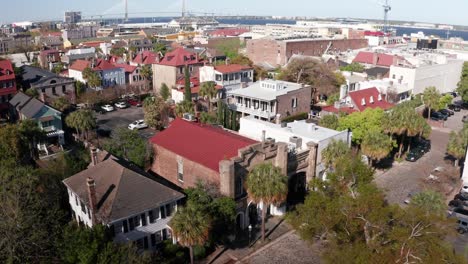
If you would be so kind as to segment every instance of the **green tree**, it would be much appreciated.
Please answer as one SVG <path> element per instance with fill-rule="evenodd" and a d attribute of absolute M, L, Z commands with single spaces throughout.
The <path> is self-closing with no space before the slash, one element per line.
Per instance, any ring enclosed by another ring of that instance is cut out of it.
<path fill-rule="evenodd" d="M 361 145 L 361 149 L 363 154 L 367 156 L 371 165 L 372 165 L 374 161 L 378 161 L 388 156 L 391 151 L 394 147 L 396 143 L 391 137 L 385 134 L 380 131 L 369 131 L 364 138 Z"/>
<path fill-rule="evenodd" d="M 287 176 L 283 175 L 280 168 L 276 167 L 269 163 L 263 163 L 265 164 L 260 164 L 254 167 L 247 177 L 246 186 L 249 197 L 256 204 L 262 203 L 262 240 L 265 241 L 265 221 L 267 208 L 273 204 L 278 205 L 284 202 L 287 196 L 288 188 L 288 181 Z"/>
<path fill-rule="evenodd" d="M 86 90 L 86 86 L 83 82 L 77 81 L 76 80 L 75 85 L 76 96 L 79 97 L 84 94 Z"/>
<path fill-rule="evenodd" d="M 182 117 L 184 113 L 194 114 L 195 112 L 194 107 L 194 103 L 190 101 L 186 101 L 184 100 L 177 104 L 176 103 L 176 108 L 175 110 L 176 114 L 178 117 Z"/>
<path fill-rule="evenodd" d="M 110 52 L 110 54 L 118 57 L 123 57 L 123 55 L 127 53 L 127 50 L 123 47 L 119 47 L 121 48 L 112 48 Z"/>
<path fill-rule="evenodd" d="M 191 86 L 190 75 L 189 70 L 187 66 L 185 66 L 184 71 L 184 78 L 185 82 L 184 87 L 184 101 L 191 102 L 192 102 L 192 97 Z"/>
<path fill-rule="evenodd" d="M 150 86 L 151 86 L 153 74 L 152 70 L 151 65 L 142 65 L 140 73 L 141 75 Z"/>
<path fill-rule="evenodd" d="M 368 131 L 382 131 L 384 112 L 382 109 L 378 108 L 372 109 L 368 108 L 362 112 L 355 112 L 349 115 L 339 118 L 339 125 L 338 130 L 344 130 L 348 129 L 352 131 L 353 135 L 352 140 L 355 145 L 360 145 L 365 136 Z"/>
<path fill-rule="evenodd" d="M 212 106 L 212 102 L 213 98 L 215 98 L 218 92 L 216 88 L 216 83 L 211 81 L 209 82 L 205 82 L 201 84 L 201 87 L 198 95 L 208 100 L 209 108 L 209 112 L 211 112 Z"/>
<path fill-rule="evenodd" d="M 364 72 L 365 68 L 362 64 L 354 62 L 345 66 L 340 67 L 340 70 L 343 71 L 354 72 L 358 72 L 360 73 Z"/>
<path fill-rule="evenodd" d="M 162 98 L 166 101 L 170 96 L 170 92 L 168 86 L 164 83 L 162 83 L 160 90 L 160 94 Z"/>
<path fill-rule="evenodd" d="M 454 166 L 456 167 L 459 165 L 459 161 L 465 157 L 468 141 L 468 129 L 466 125 L 463 130 L 458 132 L 452 131 L 449 136 L 449 141 L 447 145 L 447 153 L 453 157 L 455 158 Z"/>
<path fill-rule="evenodd" d="M 83 79 L 85 79 L 90 87 L 97 87 L 101 86 L 102 82 L 101 78 L 99 74 L 88 67 L 87 67 L 83 70 L 83 74 L 82 72 Z"/>
<path fill-rule="evenodd" d="M 331 95 L 327 98 L 326 104 L 327 102 L 327 105 L 334 105 L 334 103 L 340 100 L 339 95 L 340 97 L 339 93 L 335 93 Z"/>
<path fill-rule="evenodd" d="M 57 64 L 57 65 L 53 67 L 52 72 L 57 73 L 55 74 L 60 74 L 64 69 L 64 65 L 61 63 Z"/>
<path fill-rule="evenodd" d="M 160 42 L 157 42 L 153 44 L 153 48 L 154 52 L 160 53 L 164 56 L 167 51 L 167 49 L 166 45 Z"/>
<path fill-rule="evenodd" d="M 32 159 L 37 158 L 38 155 L 37 150 L 37 144 L 42 142 L 47 139 L 46 133 L 40 128 L 37 122 L 31 119 L 25 119 L 27 120 L 22 120 L 18 127 L 18 131 L 22 141 L 28 143 L 29 157 Z"/>
<path fill-rule="evenodd" d="M 209 237 L 209 233 L 211 226 L 211 220 L 199 210 L 198 211 L 196 207 L 187 205 L 189 206 L 180 207 L 176 213 L 170 221 L 169 224 L 178 242 L 183 246 L 189 248 L 190 254 L 190 263 L 194 264 L 193 263 L 194 257 L 193 251 L 193 247 L 197 245 L 203 245 L 207 241 Z"/>
<path fill-rule="evenodd" d="M 158 97 L 147 97 L 143 103 L 144 117 L 145 123 L 149 126 L 156 129 L 160 130 L 167 126 L 169 121 L 168 119 L 169 115 L 168 108 L 165 101 L 162 97 L 156 96 Z"/>
<path fill-rule="evenodd" d="M 217 124 L 217 116 L 212 113 L 202 112 L 200 116 L 200 122 L 204 124 Z"/>
<path fill-rule="evenodd" d="M 96 119 L 93 112 L 90 110 L 80 110 L 73 112 L 69 115 L 66 117 L 65 122 L 66 123 L 68 127 L 75 129 L 77 133 L 80 137 L 84 135 L 87 140 L 88 138 L 88 132 L 96 127 Z"/>
<path fill-rule="evenodd" d="M 244 65 L 253 66 L 253 62 L 246 56 L 241 54 L 238 54 L 237 56 L 231 59 L 231 63 L 234 64 Z"/>
<path fill-rule="evenodd" d="M 461 77 L 460 82 L 459 80 L 457 91 L 460 95 L 463 101 L 468 102 L 468 62 L 465 62 L 463 66 Z"/>
<path fill-rule="evenodd" d="M 110 153 L 114 155 L 125 159 L 132 162 L 142 168 L 145 168 L 146 162 L 150 160 L 151 156 L 150 148 L 148 148 L 143 138 L 141 138 L 137 131 L 131 130 L 124 128 L 119 128 L 112 133 L 112 137 L 104 143 L 104 149 Z"/>
<path fill-rule="evenodd" d="M 31 97 L 38 98 L 39 96 L 39 92 L 36 90 L 38 89 L 30 88 L 26 90 L 25 94 Z"/>
<path fill-rule="evenodd" d="M 67 98 L 63 97 L 59 97 L 53 101 L 51 106 L 58 110 L 63 112 L 64 111 L 69 108 L 71 104 L 70 103 Z"/>
<path fill-rule="evenodd" d="M 321 153 L 322 157 L 322 160 L 327 168 L 332 168 L 336 167 L 336 163 L 340 157 L 346 156 L 350 153 L 350 149 L 347 143 L 341 140 L 338 140 L 332 139 L 325 149 L 323 149 Z"/>
<path fill-rule="evenodd" d="M 411 198 L 411 206 L 421 209 L 429 214 L 433 214 L 437 215 L 442 216 L 446 213 L 446 209 L 447 207 L 445 203 L 445 199 L 440 193 L 433 191 L 426 191 L 418 193 Z"/>
<path fill-rule="evenodd" d="M 339 121 L 337 116 L 332 114 L 328 115 L 326 115 L 321 118 L 319 122 L 319 125 L 323 127 L 335 130 L 337 130 L 339 126 Z"/>
<path fill-rule="evenodd" d="M 432 86 L 426 88 L 423 93 L 423 101 L 424 105 L 428 108 L 428 121 L 430 118 L 432 109 L 437 110 L 439 110 L 438 109 L 440 102 L 441 96 L 436 87 Z"/>

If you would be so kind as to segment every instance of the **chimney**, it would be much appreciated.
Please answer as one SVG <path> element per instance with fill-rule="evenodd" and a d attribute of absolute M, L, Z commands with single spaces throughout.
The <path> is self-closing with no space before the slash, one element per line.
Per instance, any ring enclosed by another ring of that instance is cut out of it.
<path fill-rule="evenodd" d="M 96 195 L 95 182 L 93 178 L 88 177 L 87 180 L 87 186 L 89 203 L 89 207 L 91 215 L 92 225 L 95 225 L 96 223 L 96 214 L 97 206 Z"/>
<path fill-rule="evenodd" d="M 92 166 L 96 166 L 98 163 L 97 153 L 97 149 L 93 147 L 91 149 L 90 147 L 91 156 L 91 160 Z"/>
<path fill-rule="evenodd" d="M 262 130 L 262 143 L 264 143 L 266 139 L 266 131 L 264 130 Z"/>

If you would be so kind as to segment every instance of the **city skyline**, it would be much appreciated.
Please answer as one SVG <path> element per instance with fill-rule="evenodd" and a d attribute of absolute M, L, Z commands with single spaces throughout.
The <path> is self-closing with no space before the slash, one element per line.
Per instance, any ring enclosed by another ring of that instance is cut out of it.
<path fill-rule="evenodd" d="M 297 0 L 287 1 L 290 8 L 285 9 L 281 1 L 258 0 L 254 2 L 245 0 L 240 0 L 233 2 L 214 3 L 209 0 L 187 0 L 187 10 L 196 13 L 213 13 L 219 15 L 246 15 L 285 16 L 290 17 L 294 16 L 321 17 L 345 17 L 369 19 L 383 19 L 383 0 L 357 0 L 353 1 L 333 0 L 317 3 L 305 0 Z M 25 0 L 18 0 L 10 3 L 0 19 L 0 23 L 9 23 L 27 20 L 31 21 L 62 20 L 65 11 L 82 11 L 84 17 L 103 15 L 107 17 L 123 17 L 124 11 L 124 0 L 103 0 L 99 1 L 83 0 L 62 1 L 58 0 L 43 0 L 39 1 Z M 457 6 L 457 9 L 445 14 L 439 12 L 437 7 L 429 6 L 426 1 L 418 0 L 411 1 L 391 0 L 392 11 L 389 16 L 390 20 L 412 21 L 461 25 L 466 25 L 463 12 L 468 8 L 468 2 L 461 3 L 455 0 L 448 0 L 444 2 L 444 6 Z M 180 14 L 182 7 L 182 0 L 174 1 L 165 0 L 156 2 L 152 0 L 128 0 L 128 6 L 130 17 L 157 16 L 176 16 Z M 415 10 L 422 10 L 416 14 Z"/>

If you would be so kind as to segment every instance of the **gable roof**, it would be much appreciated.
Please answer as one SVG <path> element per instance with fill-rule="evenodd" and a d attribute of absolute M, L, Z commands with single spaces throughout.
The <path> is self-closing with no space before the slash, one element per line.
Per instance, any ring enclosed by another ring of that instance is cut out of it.
<path fill-rule="evenodd" d="M 355 106 L 361 112 L 368 108 L 374 109 L 375 108 L 380 108 L 386 110 L 393 107 L 394 104 L 387 102 L 385 98 L 381 94 L 381 100 L 378 99 L 380 94 L 376 87 L 372 87 L 374 88 L 370 88 L 357 91 L 349 92 L 349 95 Z"/>
<path fill-rule="evenodd" d="M 121 64 L 113 64 L 117 67 L 122 68 L 124 69 L 126 73 L 133 73 L 137 68 L 138 67 L 127 64 L 123 63 Z"/>
<path fill-rule="evenodd" d="M 230 64 L 228 65 L 219 65 L 214 67 L 215 70 L 222 73 L 233 73 L 240 72 L 246 70 L 252 70 L 253 68 L 249 66 L 247 66 L 236 64 Z"/>
<path fill-rule="evenodd" d="M 184 198 L 183 194 L 159 183 L 152 179 L 150 175 L 125 161 L 111 156 L 106 160 L 64 180 L 63 183 L 77 195 L 79 196 L 81 200 L 89 206 L 90 204 L 87 185 L 87 179 L 92 178 L 95 182 L 97 208 L 96 217 L 104 223 L 108 223 L 152 209 L 157 208 L 163 204 Z"/>
<path fill-rule="evenodd" d="M 155 135 L 150 141 L 154 144 L 170 151 L 187 159 L 200 164 L 214 171 L 219 172 L 219 162 L 224 159 L 229 159 L 238 155 L 238 150 L 256 143 L 255 141 L 210 125 L 206 125 L 190 122 L 180 119 L 175 119 L 167 129 Z"/>
<path fill-rule="evenodd" d="M 0 60 L 0 81 L 7 80 L 14 80 L 15 78 L 15 76 L 13 68 L 11 61 L 7 60 Z"/>
<path fill-rule="evenodd" d="M 107 61 L 102 59 L 97 59 L 95 63 L 95 67 L 93 69 L 94 71 L 98 71 L 109 70 L 118 68 L 120 67 L 115 66 Z M 91 66 L 91 62 L 86 60 L 76 60 L 70 67 L 70 69 L 82 72 L 86 68 Z"/>
<path fill-rule="evenodd" d="M 399 56 L 381 53 L 367 52 L 362 51 L 357 54 L 357 55 L 353 61 L 354 62 L 362 63 L 367 64 L 374 64 L 374 56 L 376 56 L 376 58 L 375 65 L 379 66 L 388 67 L 392 66 L 394 64 L 394 60 L 395 58 L 399 60 L 403 60 L 405 59 Z"/>
<path fill-rule="evenodd" d="M 159 63 L 161 65 L 171 66 L 175 67 L 195 64 L 202 63 L 202 60 L 199 59 L 196 53 L 187 52 L 184 48 L 180 47 L 172 51 L 167 53 L 166 54 L 161 60 Z"/>
<path fill-rule="evenodd" d="M 53 109 L 55 113 L 56 112 L 60 113 L 60 111 L 54 109 L 46 105 L 42 102 L 35 98 L 27 96 L 27 95 L 21 92 L 18 92 L 9 102 L 17 111 L 26 117 L 30 119 L 32 119 L 36 118 L 36 115 L 42 111 L 44 107 L 48 110 L 49 109 Z M 46 112 L 46 110 L 43 111 Z"/>
<path fill-rule="evenodd" d="M 89 61 L 85 60 L 77 60 L 70 66 L 69 70 L 70 69 L 82 72 L 83 70 L 89 66 Z"/>
<path fill-rule="evenodd" d="M 149 64 L 153 64 L 158 63 L 159 59 L 159 55 L 156 53 L 149 51 L 143 51 L 143 52 L 136 55 L 135 57 L 132 61 L 133 63 L 145 65 Z"/>
<path fill-rule="evenodd" d="M 64 77 L 54 73 L 41 68 L 36 67 L 27 65 L 23 65 L 22 67 L 21 65 L 22 73 L 22 83 L 25 88 L 28 88 L 33 85 L 51 78 L 57 78 L 57 79 L 73 81 L 72 79 Z"/>

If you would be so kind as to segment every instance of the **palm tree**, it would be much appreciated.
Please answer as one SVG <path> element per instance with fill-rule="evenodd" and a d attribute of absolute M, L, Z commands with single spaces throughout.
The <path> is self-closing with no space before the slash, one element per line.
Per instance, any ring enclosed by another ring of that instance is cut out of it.
<path fill-rule="evenodd" d="M 412 122 L 411 117 L 411 113 L 415 111 L 409 107 L 401 105 L 394 108 L 389 112 L 387 112 L 384 118 L 384 131 L 400 138 L 398 157 L 399 158 L 401 157 L 406 136 L 408 127 L 411 122 Z"/>
<path fill-rule="evenodd" d="M 370 165 L 373 165 L 373 161 L 377 161 L 382 159 L 386 157 L 390 153 L 394 146 L 395 142 L 391 137 L 379 131 L 371 131 L 366 134 L 361 144 L 362 153 L 368 157 Z"/>
<path fill-rule="evenodd" d="M 423 100 L 424 104 L 428 109 L 428 120 L 430 119 L 431 115 L 431 110 L 438 107 L 441 96 L 436 87 L 432 86 L 426 88 L 423 93 Z"/>
<path fill-rule="evenodd" d="M 446 210 L 446 206 L 444 197 L 439 193 L 434 191 L 426 191 L 419 193 L 412 197 L 411 200 L 411 205 L 417 208 L 421 209 L 425 211 L 429 214 L 444 215 L 444 214 Z"/>
<path fill-rule="evenodd" d="M 208 100 L 209 106 L 209 112 L 211 112 L 212 108 L 212 100 L 217 94 L 216 86 L 215 82 L 210 81 L 208 82 L 204 82 L 201 86 L 199 93 L 200 96 Z"/>
<path fill-rule="evenodd" d="M 338 140 L 332 139 L 326 148 L 322 150 L 321 154 L 322 156 L 322 160 L 327 168 L 330 168 L 335 167 L 335 163 L 338 158 L 347 155 L 350 151 L 350 150 L 347 143 L 341 140 Z"/>
<path fill-rule="evenodd" d="M 247 178 L 246 185 L 247 191 L 251 200 L 256 204 L 261 203 L 262 205 L 262 240 L 265 241 L 265 220 L 267 208 L 272 204 L 279 204 L 285 201 L 288 191 L 288 179 L 286 175 L 283 175 L 280 168 L 274 166 L 270 163 L 265 163 L 255 166 L 249 174 Z"/>
<path fill-rule="evenodd" d="M 77 111 L 72 113 L 65 119 L 67 126 L 68 126 L 75 129 L 80 137 L 85 133 L 86 133 L 86 139 L 88 139 L 88 131 L 96 127 L 96 120 L 92 111 L 88 110 L 79 110 Z"/>
<path fill-rule="evenodd" d="M 182 101 L 176 105 L 176 109 L 175 110 L 176 114 L 178 117 L 182 117 L 184 113 L 189 113 L 193 114 L 195 112 L 194 110 L 194 106 L 193 102 L 189 101 Z"/>
<path fill-rule="evenodd" d="M 24 142 L 28 142 L 28 146 L 30 153 L 31 158 L 33 158 L 37 156 L 37 148 L 35 147 L 37 143 L 39 143 L 47 138 L 46 133 L 38 126 L 37 122 L 31 119 L 26 119 L 21 122 L 19 126 L 19 130 L 20 134 L 24 141 Z"/>
<path fill-rule="evenodd" d="M 152 78 L 152 74 L 153 76 L 152 70 L 150 65 L 142 65 L 140 73 L 141 75 L 146 81 L 149 85 L 150 86 L 151 86 Z"/>
<path fill-rule="evenodd" d="M 467 146 L 467 141 L 465 137 L 462 132 L 457 133 L 453 131 L 452 130 L 449 137 L 449 141 L 447 145 L 447 153 L 453 157 L 455 158 L 454 166 L 457 167 L 459 163 L 459 160 L 466 156 L 465 155 L 465 154 Z"/>
<path fill-rule="evenodd" d="M 209 231 L 211 227 L 210 219 L 199 210 L 193 206 L 186 206 L 179 209 L 169 223 L 174 235 L 180 244 L 185 247 L 188 247 L 190 251 L 190 263 L 194 264 L 193 263 L 193 245 L 203 245 L 208 239 L 209 235 Z"/>

